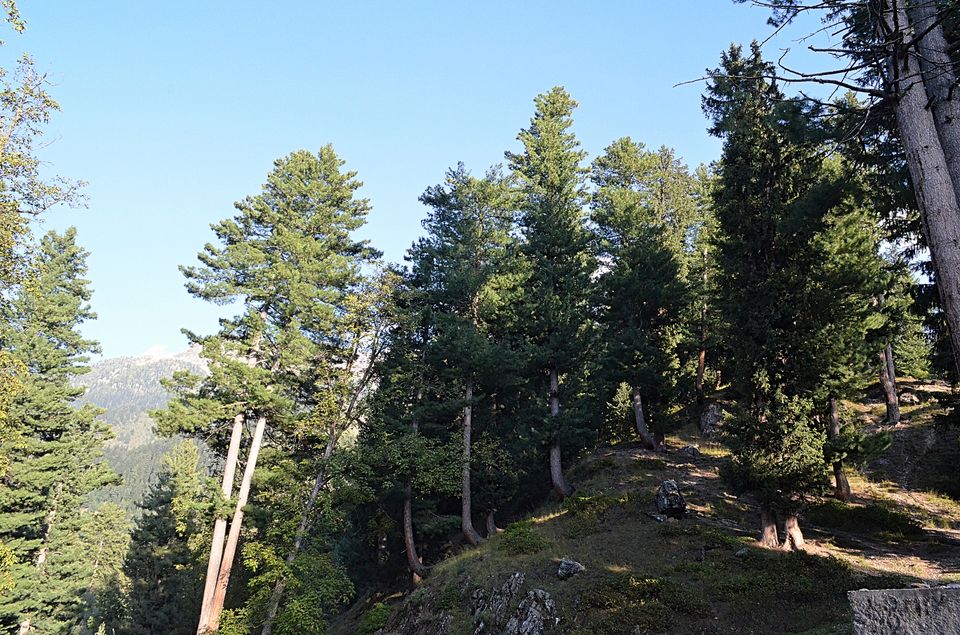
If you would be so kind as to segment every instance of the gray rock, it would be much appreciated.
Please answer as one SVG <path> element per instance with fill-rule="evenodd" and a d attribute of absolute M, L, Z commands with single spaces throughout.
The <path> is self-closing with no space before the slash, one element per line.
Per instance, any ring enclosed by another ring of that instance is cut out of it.
<path fill-rule="evenodd" d="M 706 406 L 701 414 L 699 424 L 699 429 L 700 433 L 703 438 L 712 438 L 716 436 L 719 425 L 722 419 L 722 411 L 719 405 L 715 402 L 711 401 Z"/>
<path fill-rule="evenodd" d="M 701 452 L 696 446 L 692 445 L 688 445 L 678 450 L 679 454 L 689 458 L 693 459 L 697 458 L 701 456 Z"/>
<path fill-rule="evenodd" d="M 749 551 L 747 547 L 743 547 L 741 548 L 734 553 L 735 557 L 743 558 L 748 556 L 749 555 Z"/>
<path fill-rule="evenodd" d="M 557 614 L 557 608 L 549 593 L 541 589 L 532 589 L 520 603 L 514 615 L 507 624 L 503 631 L 504 635 L 542 635 L 547 629 L 557 625 L 559 621 Z"/>
<path fill-rule="evenodd" d="M 847 592 L 853 614 L 854 635 L 947 635 L 960 633 L 960 589 L 946 588 L 911 589 L 865 590 Z"/>
<path fill-rule="evenodd" d="M 684 499 L 679 490 L 677 483 L 673 480 L 664 480 L 659 487 L 656 496 L 656 504 L 658 512 L 666 516 L 679 519 L 684 516 L 686 509 L 686 504 Z"/>
<path fill-rule="evenodd" d="M 586 570 L 586 567 L 577 561 L 564 557 L 561 561 L 558 569 L 557 576 L 562 580 L 568 579 Z"/>
<path fill-rule="evenodd" d="M 916 404 L 920 403 L 920 399 L 915 393 L 905 392 L 900 395 L 899 399 L 900 403 L 907 404 Z"/>
<path fill-rule="evenodd" d="M 470 611 L 474 618 L 474 635 L 482 635 L 500 633 L 513 609 L 515 599 L 519 594 L 525 580 L 525 574 L 521 571 L 515 571 L 503 584 L 499 589 L 495 588 L 487 592 L 480 588 L 475 589 L 470 596 Z"/>

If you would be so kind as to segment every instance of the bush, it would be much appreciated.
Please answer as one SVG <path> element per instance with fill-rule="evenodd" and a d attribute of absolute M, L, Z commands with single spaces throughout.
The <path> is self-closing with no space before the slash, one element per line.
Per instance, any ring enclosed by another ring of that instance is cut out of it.
<path fill-rule="evenodd" d="M 497 543 L 498 549 L 510 555 L 533 554 L 547 548 L 551 543 L 536 532 L 531 521 L 524 521 L 511 524 L 501 535 Z"/>
<path fill-rule="evenodd" d="M 382 602 L 378 602 L 371 607 L 364 615 L 361 621 L 359 633 L 362 635 L 369 635 L 384 627 L 393 611 L 392 607 Z"/>
<path fill-rule="evenodd" d="M 922 536 L 924 532 L 921 524 L 904 512 L 880 504 L 853 505 L 831 500 L 809 507 L 803 515 L 812 523 L 823 527 L 858 533 L 874 535 L 885 535 L 891 537 L 915 537 Z"/>

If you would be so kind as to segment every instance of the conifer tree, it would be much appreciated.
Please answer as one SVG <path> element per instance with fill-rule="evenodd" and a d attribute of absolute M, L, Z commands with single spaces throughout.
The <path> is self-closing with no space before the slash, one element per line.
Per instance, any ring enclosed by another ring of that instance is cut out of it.
<path fill-rule="evenodd" d="M 129 580 L 125 612 L 118 630 L 125 633 L 188 635 L 196 631 L 195 623 L 202 599 L 206 531 L 212 511 L 210 491 L 201 467 L 198 448 L 193 441 L 182 441 L 163 457 L 161 471 L 140 504 L 142 513 L 131 533 L 131 545 L 123 564 L 124 571 Z"/>
<path fill-rule="evenodd" d="M 64 233 L 48 232 L 41 241 L 29 275 L 9 304 L 3 306 L 2 348 L 29 371 L 22 379 L 23 389 L 12 399 L 7 416 L 13 432 L 2 437 L 3 452 L 8 458 L 3 486 L 0 490 L 0 535 L 18 560 L 11 572 L 14 588 L 0 599 L 0 621 L 7 630 L 17 625 L 52 633 L 63 632 L 80 623 L 84 610 L 84 594 L 92 575 L 87 552 L 75 535 L 83 527 L 86 495 L 100 487 L 117 482 L 117 476 L 101 461 L 103 444 L 112 436 L 107 426 L 96 419 L 100 411 L 89 405 L 77 407 L 74 403 L 85 391 L 72 380 L 89 370 L 88 355 L 99 350 L 96 343 L 83 337 L 78 328 L 95 316 L 88 303 L 92 294 L 85 276 L 87 253 L 76 244 L 76 231 L 72 227 Z"/>
<path fill-rule="evenodd" d="M 205 337 L 191 336 L 209 362 L 210 374 L 204 379 L 181 372 L 169 385 L 178 395 L 165 410 L 155 413 L 161 433 L 203 435 L 217 450 L 227 449 L 222 484 L 223 497 L 233 498 L 233 480 L 246 423 L 256 421 L 228 533 L 225 517 L 215 521 L 198 633 L 216 632 L 239 541 L 242 524 L 268 422 L 280 453 L 290 450 L 281 441 L 287 439 L 300 453 L 335 442 L 342 429 L 330 433 L 317 413 L 318 425 L 304 427 L 313 412 L 332 397 L 337 404 L 341 395 L 322 390 L 318 385 L 353 369 L 344 365 L 344 351 L 355 344 L 338 325 L 344 316 L 345 302 L 355 295 L 363 267 L 378 255 L 350 234 L 364 223 L 370 204 L 354 195 L 360 184 L 353 172 L 341 171 L 343 162 L 328 145 L 315 154 L 300 150 L 276 161 L 260 194 L 236 203 L 237 215 L 212 227 L 222 246 L 208 244 L 199 255 L 201 266 L 183 268 L 191 295 L 219 304 L 238 303 L 242 313 L 230 320 L 223 320 L 219 334 Z"/>
<path fill-rule="evenodd" d="M 526 334 L 529 342 L 531 371 L 543 379 L 531 383 L 538 387 L 542 384 L 549 401 L 549 417 L 544 417 L 540 432 L 548 442 L 552 488 L 563 498 L 574 490 L 565 479 L 562 466 L 562 451 L 582 444 L 589 432 L 572 411 L 560 413 L 564 375 L 580 370 L 584 326 L 586 321 L 589 278 L 595 267 L 589 251 L 589 235 L 585 227 L 586 171 L 582 164 L 586 156 L 572 130 L 572 114 L 577 104 L 561 86 L 535 97 L 536 110 L 528 128 L 522 130 L 517 137 L 524 147 L 521 153 L 506 152 L 506 157 L 517 183 L 523 243 L 522 250 L 529 276 L 522 285 L 525 290 Z"/>
<path fill-rule="evenodd" d="M 670 151 L 663 149 L 657 153 L 649 153 L 628 137 L 612 143 L 593 165 L 594 196 L 592 219 L 597 231 L 599 257 L 604 266 L 596 284 L 602 347 L 599 374 L 608 376 L 606 395 L 622 382 L 629 383 L 637 433 L 645 447 L 655 449 L 660 445 L 654 435 L 663 435 L 670 426 L 669 407 L 679 403 L 683 380 L 678 354 L 681 320 L 687 307 L 687 290 L 681 276 L 681 260 L 692 215 L 693 201 L 689 188 L 682 186 L 686 172 L 677 166 Z"/>
<path fill-rule="evenodd" d="M 495 168 L 482 179 L 471 177 L 461 164 L 457 169 L 449 171 L 445 183 L 428 189 L 420 199 L 432 209 L 424 223 L 427 234 L 411 251 L 410 257 L 431 306 L 436 326 L 434 336 L 428 350 L 428 360 L 462 389 L 462 509 L 461 518 L 463 535 L 470 544 L 477 544 L 482 539 L 473 525 L 471 474 L 474 468 L 471 459 L 472 439 L 476 408 L 497 378 L 510 368 L 511 350 L 492 337 L 491 327 L 503 311 L 504 296 L 509 297 L 509 286 L 515 278 L 511 269 L 511 260 L 515 255 L 509 188 L 503 178 Z"/>

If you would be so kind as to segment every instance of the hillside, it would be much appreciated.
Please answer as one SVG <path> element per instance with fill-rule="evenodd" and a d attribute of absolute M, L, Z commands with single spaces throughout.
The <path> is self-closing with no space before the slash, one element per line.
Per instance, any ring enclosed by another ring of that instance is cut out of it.
<path fill-rule="evenodd" d="M 155 472 L 161 456 L 175 444 L 174 440 L 158 438 L 153 431 L 153 422 L 147 414 L 149 410 L 164 406 L 169 396 L 159 381 L 178 370 L 205 371 L 205 366 L 197 348 L 192 347 L 175 355 L 146 355 L 104 359 L 93 364 L 90 372 L 82 376 L 78 381 L 88 389 L 82 400 L 107 410 L 100 416 L 113 430 L 116 436 L 107 446 L 104 453 L 107 461 L 123 478 L 123 485 L 109 487 L 94 493 L 93 498 L 96 502 L 112 501 L 132 512 Z"/>
<path fill-rule="evenodd" d="M 942 471 L 944 464 L 960 462 L 956 433 L 934 430 L 931 418 L 938 410 L 932 397 L 942 386 L 906 383 L 919 402 L 903 406 L 904 422 L 889 429 L 895 441 L 885 456 L 851 477 L 855 499 L 846 505 L 826 497 L 814 500 L 801 520 L 808 543 L 806 553 L 773 552 L 756 547 L 758 512 L 750 499 L 730 494 L 717 474 L 726 452 L 718 445 L 700 442 L 692 432 L 668 438 L 665 452 L 653 453 L 629 443 L 600 448 L 582 459 L 570 474 L 579 490 L 564 503 L 550 502 L 475 549 L 466 547 L 434 566 L 429 577 L 417 589 L 375 594 L 358 603 L 335 624 L 334 633 L 368 632 L 385 623 L 384 633 L 538 633 L 542 622 L 547 631 L 584 634 L 619 633 L 850 633 L 846 590 L 941 584 L 960 581 L 960 502 L 929 490 L 937 472 L 941 489 L 957 486 L 955 470 Z M 675 479 L 687 503 L 687 515 L 680 520 L 657 518 L 654 497 L 663 480 Z M 846 405 L 867 429 L 879 430 L 884 406 L 870 403 Z M 586 569 L 563 581 L 557 575 L 563 557 L 581 563 Z"/>

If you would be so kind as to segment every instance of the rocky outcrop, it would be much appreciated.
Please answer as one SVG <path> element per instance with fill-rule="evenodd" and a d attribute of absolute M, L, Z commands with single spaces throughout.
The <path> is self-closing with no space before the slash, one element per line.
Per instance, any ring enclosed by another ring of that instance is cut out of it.
<path fill-rule="evenodd" d="M 960 633 L 960 588 L 928 588 L 850 591 L 848 597 L 853 613 L 854 635 L 948 635 Z"/>
<path fill-rule="evenodd" d="M 705 406 L 700 416 L 699 429 L 701 436 L 706 439 L 714 438 L 718 432 L 718 427 L 722 419 L 722 409 L 716 402 L 710 401 Z"/>
<path fill-rule="evenodd" d="M 520 603 L 514 615 L 507 624 L 503 631 L 504 635 L 542 635 L 547 629 L 558 624 L 557 608 L 549 593 L 542 589 L 532 589 Z"/>

